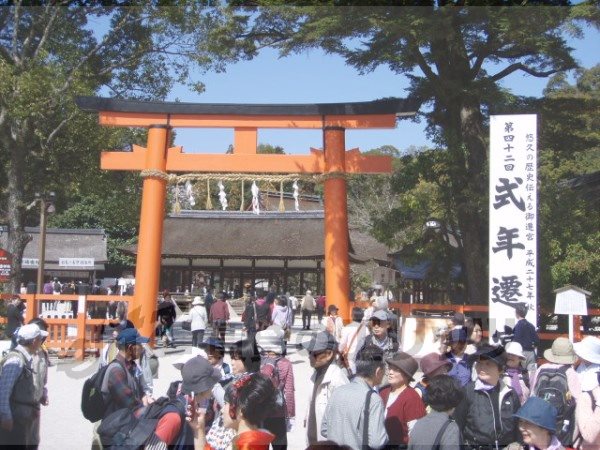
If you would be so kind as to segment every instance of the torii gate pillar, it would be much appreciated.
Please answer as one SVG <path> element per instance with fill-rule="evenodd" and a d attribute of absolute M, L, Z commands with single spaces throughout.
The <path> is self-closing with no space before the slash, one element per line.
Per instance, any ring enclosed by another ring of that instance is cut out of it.
<path fill-rule="evenodd" d="M 135 277 L 136 281 L 133 307 L 127 314 L 143 336 L 153 336 L 156 319 L 156 294 L 159 290 L 163 226 L 166 194 L 166 181 L 163 177 L 145 176 L 143 185 L 138 248 Z M 150 125 L 148 131 L 148 136 L 145 165 L 145 169 L 162 173 L 166 172 L 167 151 L 170 132 L 170 127 L 166 125 Z"/>
<path fill-rule="evenodd" d="M 335 304 L 339 309 L 339 316 L 345 319 L 350 318 L 350 311 L 349 294 L 350 290 L 349 265 L 349 247 L 347 226 L 348 222 L 347 201 L 347 192 L 345 174 L 345 129 L 341 127 L 324 127 L 324 148 L 325 170 L 326 178 L 324 183 L 325 241 L 325 287 L 328 305 Z"/>

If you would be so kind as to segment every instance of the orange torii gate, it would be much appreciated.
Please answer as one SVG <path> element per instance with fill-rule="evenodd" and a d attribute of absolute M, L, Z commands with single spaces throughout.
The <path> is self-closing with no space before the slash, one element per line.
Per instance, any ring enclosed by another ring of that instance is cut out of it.
<path fill-rule="evenodd" d="M 100 125 L 148 128 L 147 148 L 135 146 L 132 152 L 102 152 L 101 168 L 107 170 L 139 170 L 144 175 L 136 272 L 136 282 L 133 307 L 130 311 L 130 318 L 144 335 L 153 335 L 156 315 L 156 302 L 159 285 L 162 236 L 168 172 L 256 173 L 275 173 L 324 174 L 325 246 L 325 282 L 327 302 L 336 304 L 340 309 L 340 316 L 347 322 L 350 316 L 349 299 L 348 217 L 345 173 L 391 173 L 391 158 L 386 156 L 364 156 L 356 149 L 345 151 L 345 129 L 395 128 L 397 116 L 410 116 L 415 114 L 416 108 L 412 102 L 404 99 L 392 99 L 355 103 L 267 105 L 208 104 L 147 102 L 91 97 L 79 97 L 76 102 L 82 110 L 98 112 Z M 310 155 L 289 155 L 257 154 L 257 137 L 259 128 L 323 129 L 323 151 L 312 149 Z M 234 128 L 234 150 L 232 154 L 185 154 L 180 147 L 168 148 L 170 130 L 177 127 L 214 128 Z"/>

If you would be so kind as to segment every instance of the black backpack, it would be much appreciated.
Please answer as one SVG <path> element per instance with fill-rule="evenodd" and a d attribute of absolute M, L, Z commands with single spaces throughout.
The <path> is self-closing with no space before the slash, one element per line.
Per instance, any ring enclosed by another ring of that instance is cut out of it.
<path fill-rule="evenodd" d="M 566 365 L 556 369 L 542 369 L 538 375 L 534 389 L 533 395 L 543 399 L 555 407 L 557 411 L 557 419 L 556 430 L 559 441 L 565 446 L 572 446 L 576 440 L 575 431 L 575 407 L 576 405 L 568 386 L 568 381 L 566 373 L 569 367 Z"/>
<path fill-rule="evenodd" d="M 85 381 L 82 389 L 81 408 L 84 417 L 88 420 L 93 423 L 103 418 L 108 405 L 106 404 L 101 391 L 102 384 L 107 370 L 113 363 L 119 364 L 125 371 L 125 367 L 117 360 L 115 360 L 110 363 L 102 367 L 93 375 Z"/>
<path fill-rule="evenodd" d="M 170 400 L 168 397 L 162 397 L 145 408 L 137 418 L 135 414 L 136 409 L 123 408 L 113 412 L 103 419 L 97 431 L 104 450 L 134 450 L 143 447 L 151 438 L 161 417 L 170 412 L 175 412 L 181 416 L 181 428 L 177 440 L 169 448 L 177 449 L 193 447 L 193 435 L 186 422 L 185 417 L 186 400 L 180 396 Z"/>

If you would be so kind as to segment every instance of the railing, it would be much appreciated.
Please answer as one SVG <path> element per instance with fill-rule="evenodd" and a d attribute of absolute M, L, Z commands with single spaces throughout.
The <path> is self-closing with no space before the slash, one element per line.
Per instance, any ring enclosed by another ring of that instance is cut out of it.
<path fill-rule="evenodd" d="M 400 311 L 401 315 L 405 317 L 413 315 L 414 311 L 443 312 L 460 312 L 466 315 L 475 312 L 487 315 L 489 309 L 487 305 L 458 305 L 436 304 L 430 304 L 389 302 L 389 308 Z M 581 316 L 574 316 L 574 338 L 578 341 L 584 337 L 581 329 Z M 561 336 L 566 336 L 568 333 L 552 332 L 541 332 L 537 335 L 543 340 L 553 340 Z M 600 316 L 600 309 L 592 309 L 588 308 L 588 316 Z M 356 306 L 365 308 L 369 306 L 369 302 L 361 301 L 363 302 L 356 302 Z M 541 310 L 545 313 L 552 313 L 549 311 Z M 487 332 L 484 331 L 484 336 L 487 336 Z"/>
<path fill-rule="evenodd" d="M 102 327 L 118 321 L 120 317 L 126 317 L 129 303 L 133 300 L 133 296 L 79 295 L 30 294 L 19 295 L 26 303 L 25 321 L 27 322 L 35 317 L 42 317 L 49 325 L 49 335 L 46 341 L 48 348 L 53 349 L 64 355 L 71 355 L 80 360 L 84 358 L 87 352 L 98 352 L 104 344 L 102 340 Z M 414 304 L 391 302 L 388 307 L 399 311 L 403 317 L 411 316 L 415 311 L 446 312 L 477 313 L 487 315 L 488 311 L 488 305 L 439 305 L 412 303 Z M 581 316 L 574 316 L 575 324 L 574 328 L 576 340 L 582 340 L 581 323 Z M 538 334 L 542 340 L 552 340 L 567 333 L 551 332 L 542 332 Z M 588 309 L 588 316 L 600 316 L 600 309 Z M 355 306 L 369 307 L 369 302 L 355 302 Z M 117 303 L 117 311 L 109 311 L 109 304 Z M 6 323 L 5 317 L 0 317 L 0 323 Z M 7 299 L 11 296 L 3 294 L 0 298 Z"/>
<path fill-rule="evenodd" d="M 36 317 L 42 317 L 48 324 L 48 331 L 49 335 L 46 341 L 47 347 L 55 350 L 64 355 L 73 355 L 76 359 L 81 360 L 85 357 L 86 352 L 98 352 L 104 344 L 102 340 L 102 327 L 118 321 L 120 317 L 126 317 L 129 303 L 133 300 L 133 296 L 80 295 L 25 294 L 19 296 L 26 302 L 25 323 Z M 0 323 L 6 323 L 6 318 L 0 317 Z"/>

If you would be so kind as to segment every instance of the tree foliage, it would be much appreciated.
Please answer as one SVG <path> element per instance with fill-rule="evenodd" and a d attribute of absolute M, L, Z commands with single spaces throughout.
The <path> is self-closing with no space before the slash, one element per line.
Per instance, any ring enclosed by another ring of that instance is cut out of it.
<path fill-rule="evenodd" d="M 600 144 L 599 123 L 600 99 L 597 87 L 600 80 L 600 66 L 580 71 L 573 85 L 562 76 L 551 78 L 542 99 L 512 97 L 507 103 L 494 105 L 497 113 L 537 113 L 539 123 L 539 233 L 540 301 L 551 310 L 554 300 L 553 290 L 568 284 L 574 284 L 592 292 L 592 303 L 599 305 L 600 257 L 597 250 L 600 242 L 600 218 L 598 177 L 600 173 Z M 439 235 L 429 234 L 424 230 L 425 221 L 430 218 L 437 218 L 451 229 L 458 231 L 451 187 L 449 154 L 442 149 L 410 149 L 394 159 L 394 174 L 390 177 L 368 177 L 353 178 L 349 184 L 349 207 L 352 221 L 362 225 L 380 240 L 401 252 L 403 259 L 409 263 L 432 261 L 442 268 L 450 267 L 460 254 L 445 244 Z M 449 283 L 449 272 L 432 267 L 430 280 Z M 395 202 L 394 208 L 388 208 L 391 199 Z"/>
<path fill-rule="evenodd" d="M 540 180 L 540 226 L 542 236 L 540 248 L 544 270 L 542 299 L 549 304 L 553 304 L 554 296 L 551 290 L 571 283 L 592 292 L 592 302 L 600 306 L 600 256 L 598 250 L 600 243 L 600 212 L 598 178 L 600 171 L 600 94 L 598 88 L 600 81 L 600 65 L 591 69 L 581 71 L 573 85 L 569 84 L 564 77 L 556 77 L 549 82 L 540 110 L 542 123 L 541 142 L 542 149 L 539 166 Z M 591 178 L 588 186 L 577 181 Z"/>
<path fill-rule="evenodd" d="M 464 264 L 466 269 L 469 301 L 483 303 L 488 296 L 486 271 L 487 253 L 487 139 L 486 123 L 489 107 L 506 96 L 499 82 L 510 74 L 520 72 L 537 77 L 546 77 L 576 67 L 565 33 L 576 35 L 581 31 L 574 19 L 597 21 L 597 6 L 592 3 L 569 8 L 536 6 L 509 7 L 513 2 L 487 1 L 480 7 L 464 7 L 461 2 L 430 1 L 416 2 L 393 2 L 393 5 L 410 5 L 419 7 L 388 7 L 392 2 L 376 2 L 374 6 L 363 7 L 361 2 L 308 2 L 294 8 L 280 1 L 254 1 L 249 9 L 246 2 L 229 2 L 215 22 L 216 30 L 209 44 L 200 50 L 208 54 L 225 46 L 238 49 L 229 60 L 254 57 L 264 45 L 278 48 L 282 56 L 315 48 L 342 56 L 362 74 L 384 65 L 410 80 L 409 95 L 420 100 L 430 135 L 447 154 L 445 174 L 452 208 L 464 240 Z M 538 5 L 558 2 L 534 2 Z"/>
<path fill-rule="evenodd" d="M 16 1 L 0 8 L 0 141 L 0 154 L 3 194 L 0 198 L 1 217 L 10 227 L 8 250 L 13 254 L 13 287 L 19 283 L 22 253 L 28 239 L 23 227 L 30 218 L 25 207 L 35 192 L 55 190 L 65 207 L 74 195 L 66 188 L 84 185 L 86 175 L 97 170 L 99 145 L 95 137 L 110 137 L 110 132 L 99 131 L 94 118 L 81 113 L 75 105 L 74 98 L 79 95 L 93 95 L 101 92 L 105 95 L 144 99 L 161 99 L 168 93 L 175 80 L 185 81 L 194 63 L 203 64 L 202 58 L 194 51 L 194 39 L 202 39 L 197 32 L 207 19 L 202 3 L 188 3 L 176 8 L 163 7 L 157 3 L 128 2 L 126 7 L 107 7 L 100 3 L 82 5 L 71 2 L 36 2 L 36 6 L 27 6 L 30 2 Z"/>

